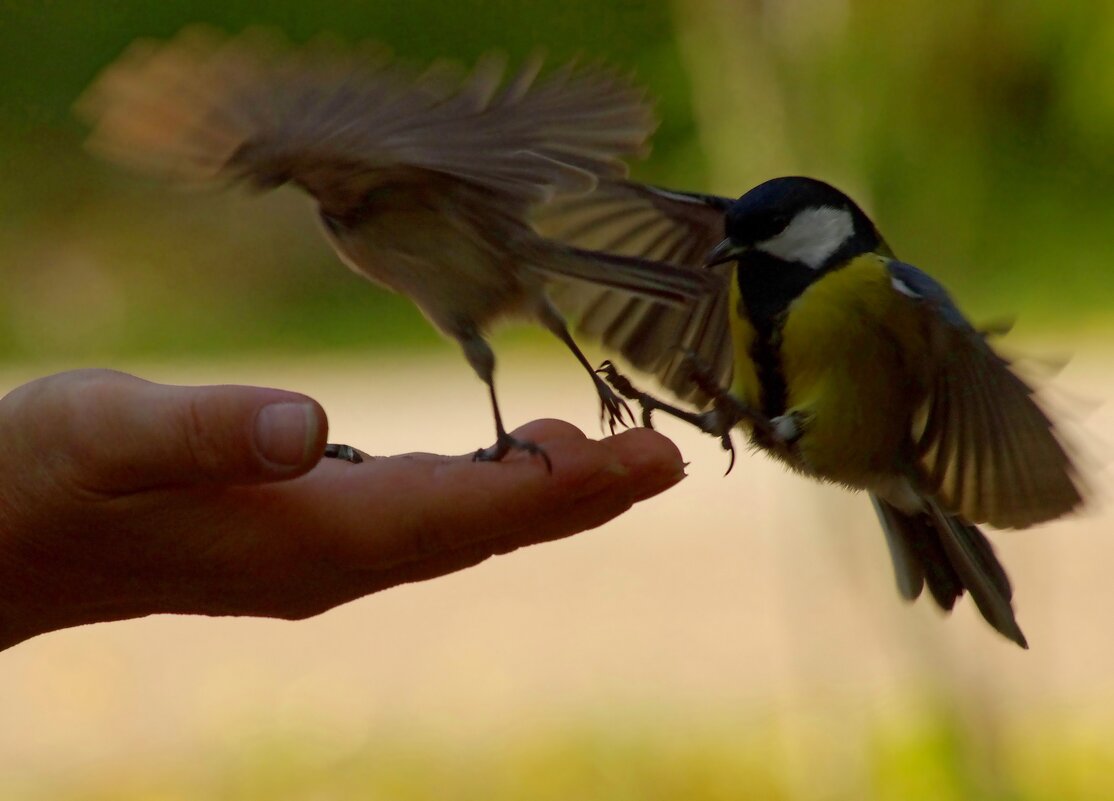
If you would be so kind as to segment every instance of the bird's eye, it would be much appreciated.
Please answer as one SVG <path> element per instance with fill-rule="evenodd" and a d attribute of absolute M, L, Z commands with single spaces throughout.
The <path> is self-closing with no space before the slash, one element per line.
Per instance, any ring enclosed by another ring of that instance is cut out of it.
<path fill-rule="evenodd" d="M 785 229 L 791 221 L 791 216 L 784 214 L 774 215 L 772 222 L 772 226 L 775 231 L 779 232 Z"/>

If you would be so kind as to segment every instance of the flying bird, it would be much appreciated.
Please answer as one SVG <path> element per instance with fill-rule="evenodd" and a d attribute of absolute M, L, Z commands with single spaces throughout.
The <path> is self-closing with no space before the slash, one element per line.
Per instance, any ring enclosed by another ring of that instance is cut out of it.
<path fill-rule="evenodd" d="M 375 45 L 345 48 L 329 41 L 293 48 L 270 34 L 252 31 L 230 38 L 208 29 L 190 27 L 168 42 L 138 41 L 102 72 L 78 102 L 75 110 L 92 125 L 88 147 L 111 160 L 182 184 L 241 184 L 264 190 L 290 183 L 314 199 L 324 234 L 348 268 L 377 284 L 409 297 L 440 332 L 459 343 L 468 362 L 489 388 L 496 429 L 495 443 L 474 453 L 477 460 L 499 460 L 516 448 L 549 459 L 536 444 L 511 437 L 504 425 L 494 389 L 495 357 L 485 334 L 500 319 L 519 317 L 538 321 L 565 343 L 591 376 L 611 430 L 629 409 L 593 370 L 547 295 L 547 284 L 553 277 L 597 284 L 669 305 L 687 305 L 712 290 L 710 276 L 637 258 L 595 253 L 541 237 L 529 223 L 534 208 L 559 196 L 588 193 L 601 180 L 625 176 L 624 158 L 643 152 L 657 121 L 643 91 L 613 69 L 569 63 L 540 78 L 541 60 L 532 58 L 508 78 L 502 57 L 484 56 L 469 73 L 442 61 L 419 73 Z"/>
<path fill-rule="evenodd" d="M 1052 422 L 1034 398 L 1034 391 L 964 316 L 943 286 L 923 271 L 897 259 L 867 214 L 842 191 L 811 177 L 785 177 L 767 181 L 736 199 L 607 180 L 591 195 L 557 202 L 542 223 L 546 231 L 578 246 L 658 260 L 696 272 L 719 271 L 728 279 L 721 289 L 686 307 L 673 307 L 596 288 L 571 285 L 554 297 L 579 323 L 579 332 L 597 337 L 693 408 L 676 407 L 638 390 L 610 364 L 604 370 L 624 395 L 643 404 L 644 421 L 654 409 L 672 413 L 725 440 L 737 425 L 759 446 L 805 476 L 868 492 L 887 539 L 901 596 L 913 601 L 926 585 L 939 607 L 948 610 L 967 591 L 986 620 L 1009 640 L 1028 647 L 1012 607 L 1012 585 L 979 524 L 1019 529 L 1066 515 L 1082 503 L 1078 473 Z"/>

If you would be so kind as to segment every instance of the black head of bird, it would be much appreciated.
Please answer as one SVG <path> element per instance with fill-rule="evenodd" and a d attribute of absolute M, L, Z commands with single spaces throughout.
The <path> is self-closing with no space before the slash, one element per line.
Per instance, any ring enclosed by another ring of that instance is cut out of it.
<path fill-rule="evenodd" d="M 805 177 L 783 177 L 767 181 L 752 189 L 730 204 L 724 216 L 725 238 L 706 256 L 708 266 L 736 259 L 742 253 L 753 251 L 818 272 L 860 254 L 877 250 L 883 241 L 875 226 L 857 204 L 841 191 L 822 181 Z"/>

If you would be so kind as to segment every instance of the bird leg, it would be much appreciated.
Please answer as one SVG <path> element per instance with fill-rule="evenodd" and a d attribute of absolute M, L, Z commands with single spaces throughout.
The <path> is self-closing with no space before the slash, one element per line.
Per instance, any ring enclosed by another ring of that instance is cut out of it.
<path fill-rule="evenodd" d="M 511 450 L 520 450 L 543 459 L 548 472 L 552 473 L 552 463 L 546 451 L 534 442 L 513 437 L 506 430 L 503 423 L 494 388 L 493 377 L 495 360 L 494 355 L 486 341 L 474 330 L 458 336 L 466 357 L 478 375 L 488 385 L 496 429 L 496 441 L 491 447 L 478 449 L 473 455 L 473 461 L 501 461 Z"/>
<path fill-rule="evenodd" d="M 588 373 L 594 383 L 600 402 L 600 426 L 602 432 L 605 422 L 613 436 L 616 432 L 617 424 L 625 428 L 637 423 L 629 406 L 597 373 L 571 336 L 563 319 L 557 311 L 546 301 L 545 305 L 538 313 L 544 325 L 565 344 Z"/>
<path fill-rule="evenodd" d="M 750 424 L 753 437 L 770 442 L 772 447 L 790 443 L 800 437 L 800 429 L 792 427 L 797 421 L 796 415 L 786 415 L 772 420 L 765 415 L 757 411 L 726 389 L 718 385 L 709 366 L 692 351 L 685 351 L 681 363 L 681 368 L 689 373 L 690 379 L 704 394 L 713 399 L 713 410 L 717 410 L 729 429 L 744 421 Z M 792 440 L 785 438 L 788 431 L 793 431 Z"/>
<path fill-rule="evenodd" d="M 770 420 L 724 389 L 716 385 L 710 371 L 693 354 L 687 353 L 682 364 L 691 374 L 691 379 L 701 391 L 712 398 L 712 407 L 701 413 L 692 412 L 665 402 L 634 387 L 628 379 L 619 373 L 612 362 L 606 361 L 600 365 L 599 371 L 614 388 L 627 399 L 637 402 L 642 407 L 642 421 L 644 426 L 652 428 L 651 416 L 654 411 L 661 411 L 694 426 L 703 432 L 718 438 L 724 450 L 730 453 L 730 461 L 726 473 L 730 473 L 734 466 L 736 453 L 730 434 L 735 425 L 743 421 L 750 422 L 754 431 L 769 435 L 776 431 Z"/>
<path fill-rule="evenodd" d="M 717 406 L 701 413 L 692 412 L 661 400 L 636 388 L 629 379 L 619 373 L 614 364 L 609 360 L 602 363 L 598 370 L 612 387 L 627 399 L 637 402 L 642 410 L 641 418 L 642 426 L 653 429 L 652 412 L 660 411 L 690 424 L 703 432 L 719 438 L 723 448 L 730 453 L 730 461 L 727 473 L 732 470 L 735 460 L 735 449 L 729 434 L 734 422 Z"/>
<path fill-rule="evenodd" d="M 548 455 L 542 447 L 531 441 L 516 438 L 506 432 L 503 424 L 494 389 L 493 384 L 488 383 L 495 421 L 497 438 L 495 443 L 487 448 L 478 449 L 473 455 L 473 461 L 500 461 L 512 450 L 522 450 L 533 456 L 542 457 L 548 472 L 552 473 L 552 464 Z"/>

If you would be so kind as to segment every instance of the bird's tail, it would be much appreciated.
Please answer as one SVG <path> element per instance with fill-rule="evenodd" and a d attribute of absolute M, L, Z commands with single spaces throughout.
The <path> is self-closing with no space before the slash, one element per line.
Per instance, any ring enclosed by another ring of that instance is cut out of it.
<path fill-rule="evenodd" d="M 908 600 L 917 599 L 926 583 L 937 605 L 949 611 L 964 591 L 968 591 L 982 615 L 997 631 L 1024 648 L 1028 647 L 1025 637 L 1017 623 L 1011 603 L 1012 589 L 1006 573 L 996 556 L 990 543 L 978 528 L 946 512 L 930 499 L 926 499 L 926 511 L 911 514 L 905 513 L 872 493 L 871 498 L 886 536 L 894 566 L 899 592 Z"/>
<path fill-rule="evenodd" d="M 722 277 L 709 270 L 684 268 L 639 257 L 618 255 L 566 246 L 556 246 L 551 256 L 540 259 L 533 266 L 540 272 L 554 279 L 588 282 L 599 287 L 607 287 L 668 304 L 682 305 L 715 292 L 722 284 Z"/>

